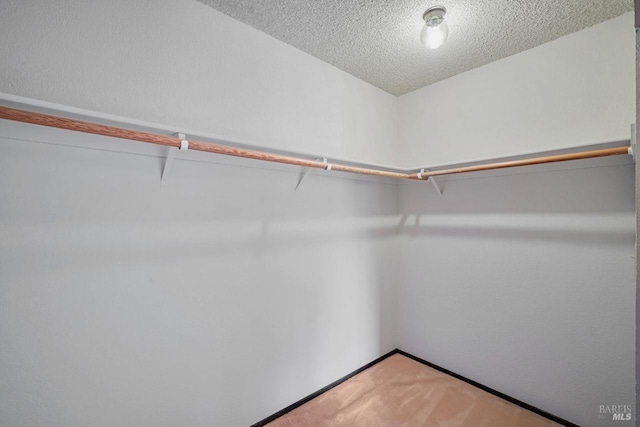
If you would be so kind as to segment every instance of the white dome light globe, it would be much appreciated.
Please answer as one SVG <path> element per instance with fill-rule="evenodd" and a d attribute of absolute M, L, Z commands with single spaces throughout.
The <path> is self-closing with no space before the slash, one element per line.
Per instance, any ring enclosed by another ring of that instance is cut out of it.
<path fill-rule="evenodd" d="M 446 13 L 446 9 L 440 6 L 436 6 L 429 9 L 424 13 L 423 18 L 425 21 L 425 25 L 421 32 L 420 38 L 423 45 L 429 49 L 438 49 L 444 42 L 448 35 L 448 25 L 444 20 L 444 16 Z"/>

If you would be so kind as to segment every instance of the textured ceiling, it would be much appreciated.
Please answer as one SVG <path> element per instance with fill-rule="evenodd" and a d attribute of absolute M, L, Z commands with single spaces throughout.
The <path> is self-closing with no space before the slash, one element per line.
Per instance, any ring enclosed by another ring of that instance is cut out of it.
<path fill-rule="evenodd" d="M 633 9 L 633 0 L 349 0 L 198 0 L 203 3 L 337 67 L 392 94 L 400 95 L 496 60 L 528 49 L 619 15 Z M 423 24 L 422 13 L 432 5 L 444 5 L 447 9 L 446 19 L 449 25 L 449 38 L 442 47 L 436 50 L 427 50 L 420 44 L 419 35 Z"/>

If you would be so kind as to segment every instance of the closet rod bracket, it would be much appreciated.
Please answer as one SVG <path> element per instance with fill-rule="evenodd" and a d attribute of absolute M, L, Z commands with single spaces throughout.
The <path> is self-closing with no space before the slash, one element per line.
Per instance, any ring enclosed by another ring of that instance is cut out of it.
<path fill-rule="evenodd" d="M 161 184 L 163 187 L 166 183 L 172 167 L 174 159 L 178 151 L 185 151 L 189 149 L 189 142 L 186 138 L 186 135 L 183 133 L 174 133 L 175 136 L 180 139 L 180 146 L 175 148 L 171 147 L 168 152 L 165 161 L 161 177 Z"/>
<path fill-rule="evenodd" d="M 442 196 L 442 191 L 435 178 L 436 177 L 431 176 L 426 178 L 428 179 L 427 180 L 431 182 L 435 190 L 439 196 Z M 419 177 L 420 176 L 426 172 L 428 172 L 428 170 L 423 168 L 420 171 Z"/>
<path fill-rule="evenodd" d="M 312 168 L 310 167 L 305 167 L 299 179 L 295 188 L 295 191 L 297 191 L 310 172 Z M 316 158 L 313 160 L 317 161 L 321 161 L 326 164 L 329 165 L 324 169 L 326 170 L 331 168 L 331 165 L 327 163 L 327 159 L 325 158 Z"/>

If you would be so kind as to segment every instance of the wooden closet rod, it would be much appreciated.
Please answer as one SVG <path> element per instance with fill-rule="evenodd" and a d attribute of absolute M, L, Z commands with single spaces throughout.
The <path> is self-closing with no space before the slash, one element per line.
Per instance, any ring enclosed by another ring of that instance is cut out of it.
<path fill-rule="evenodd" d="M 33 124 L 106 136 L 166 146 L 179 148 L 182 142 L 179 138 L 148 133 L 71 119 L 37 113 L 0 106 L 0 118 Z M 313 168 L 327 169 L 328 164 L 320 161 L 302 159 L 237 148 L 230 147 L 209 143 L 189 140 L 189 149 L 224 155 L 267 161 Z M 330 164 L 330 169 L 332 170 L 394 178 L 411 179 L 411 174 L 334 164 Z"/>
<path fill-rule="evenodd" d="M 448 175 L 469 172 L 474 172 L 521 166 L 558 162 L 609 156 L 616 155 L 630 154 L 630 147 L 625 146 L 619 147 L 566 154 L 549 156 L 527 159 L 494 163 L 484 164 L 472 166 L 446 169 L 421 173 L 421 174 L 412 174 L 412 178 L 418 179 L 420 175 L 424 179 L 433 176 Z"/>
<path fill-rule="evenodd" d="M 189 149 L 225 155 L 300 166 L 310 168 L 329 169 L 338 171 L 402 179 L 426 180 L 431 176 L 436 176 L 522 166 L 615 155 L 630 154 L 630 147 L 621 147 L 550 156 L 503 162 L 417 173 L 404 173 L 336 164 L 328 164 L 323 162 L 261 152 L 247 149 L 235 148 L 209 143 L 189 140 Z M 4 119 L 57 128 L 94 134 L 142 142 L 179 148 L 182 142 L 179 138 L 126 129 L 55 116 L 48 115 L 0 106 L 0 119 Z"/>

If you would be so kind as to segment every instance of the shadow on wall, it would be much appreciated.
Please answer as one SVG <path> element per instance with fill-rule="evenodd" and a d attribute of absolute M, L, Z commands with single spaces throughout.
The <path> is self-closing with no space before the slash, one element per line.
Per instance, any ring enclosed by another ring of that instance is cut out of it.
<path fill-rule="evenodd" d="M 633 194 L 634 188 L 634 177 L 633 164 L 568 170 L 539 173 L 449 180 L 444 182 L 445 194 L 439 198 L 430 188 L 424 189 L 413 183 L 401 187 L 400 202 L 401 217 L 397 225 L 397 233 L 411 236 L 444 236 L 456 238 L 487 239 L 522 239 L 541 242 L 572 242 L 576 244 L 633 245 L 635 238 L 634 226 L 630 218 L 635 215 Z"/>
<path fill-rule="evenodd" d="M 583 245 L 595 244 L 600 245 L 613 245 L 632 246 L 635 242 L 635 236 L 630 222 L 631 215 L 618 214 L 608 218 L 600 218 L 596 216 L 564 215 L 548 215 L 538 216 L 537 221 L 524 214 L 514 222 L 514 217 L 494 215 L 463 216 L 456 221 L 449 218 L 439 220 L 428 214 L 415 214 L 411 222 L 411 215 L 405 214 L 401 218 L 397 228 L 400 234 L 405 234 L 411 237 L 424 236 L 434 236 L 467 239 L 497 239 L 506 240 L 521 239 L 533 242 L 562 242 Z"/>
<path fill-rule="evenodd" d="M 408 182 L 403 187 L 400 196 L 401 214 L 449 214 L 453 215 L 490 213 L 495 214 L 526 213 L 537 214 L 546 213 L 624 213 L 635 210 L 634 201 L 628 197 L 634 186 L 634 169 L 632 163 L 610 165 L 605 158 L 573 162 L 568 162 L 548 166 L 549 170 L 536 172 L 536 167 L 526 167 L 482 173 L 454 175 L 446 178 L 439 178 L 439 184 L 444 193 L 442 197 L 437 196 L 433 188 L 426 183 Z M 575 166 L 570 169 L 564 169 L 570 164 Z M 501 175 L 490 176 L 497 172 Z M 521 171 L 528 170 L 528 174 Z M 588 163 L 589 167 L 582 166 Z"/>

